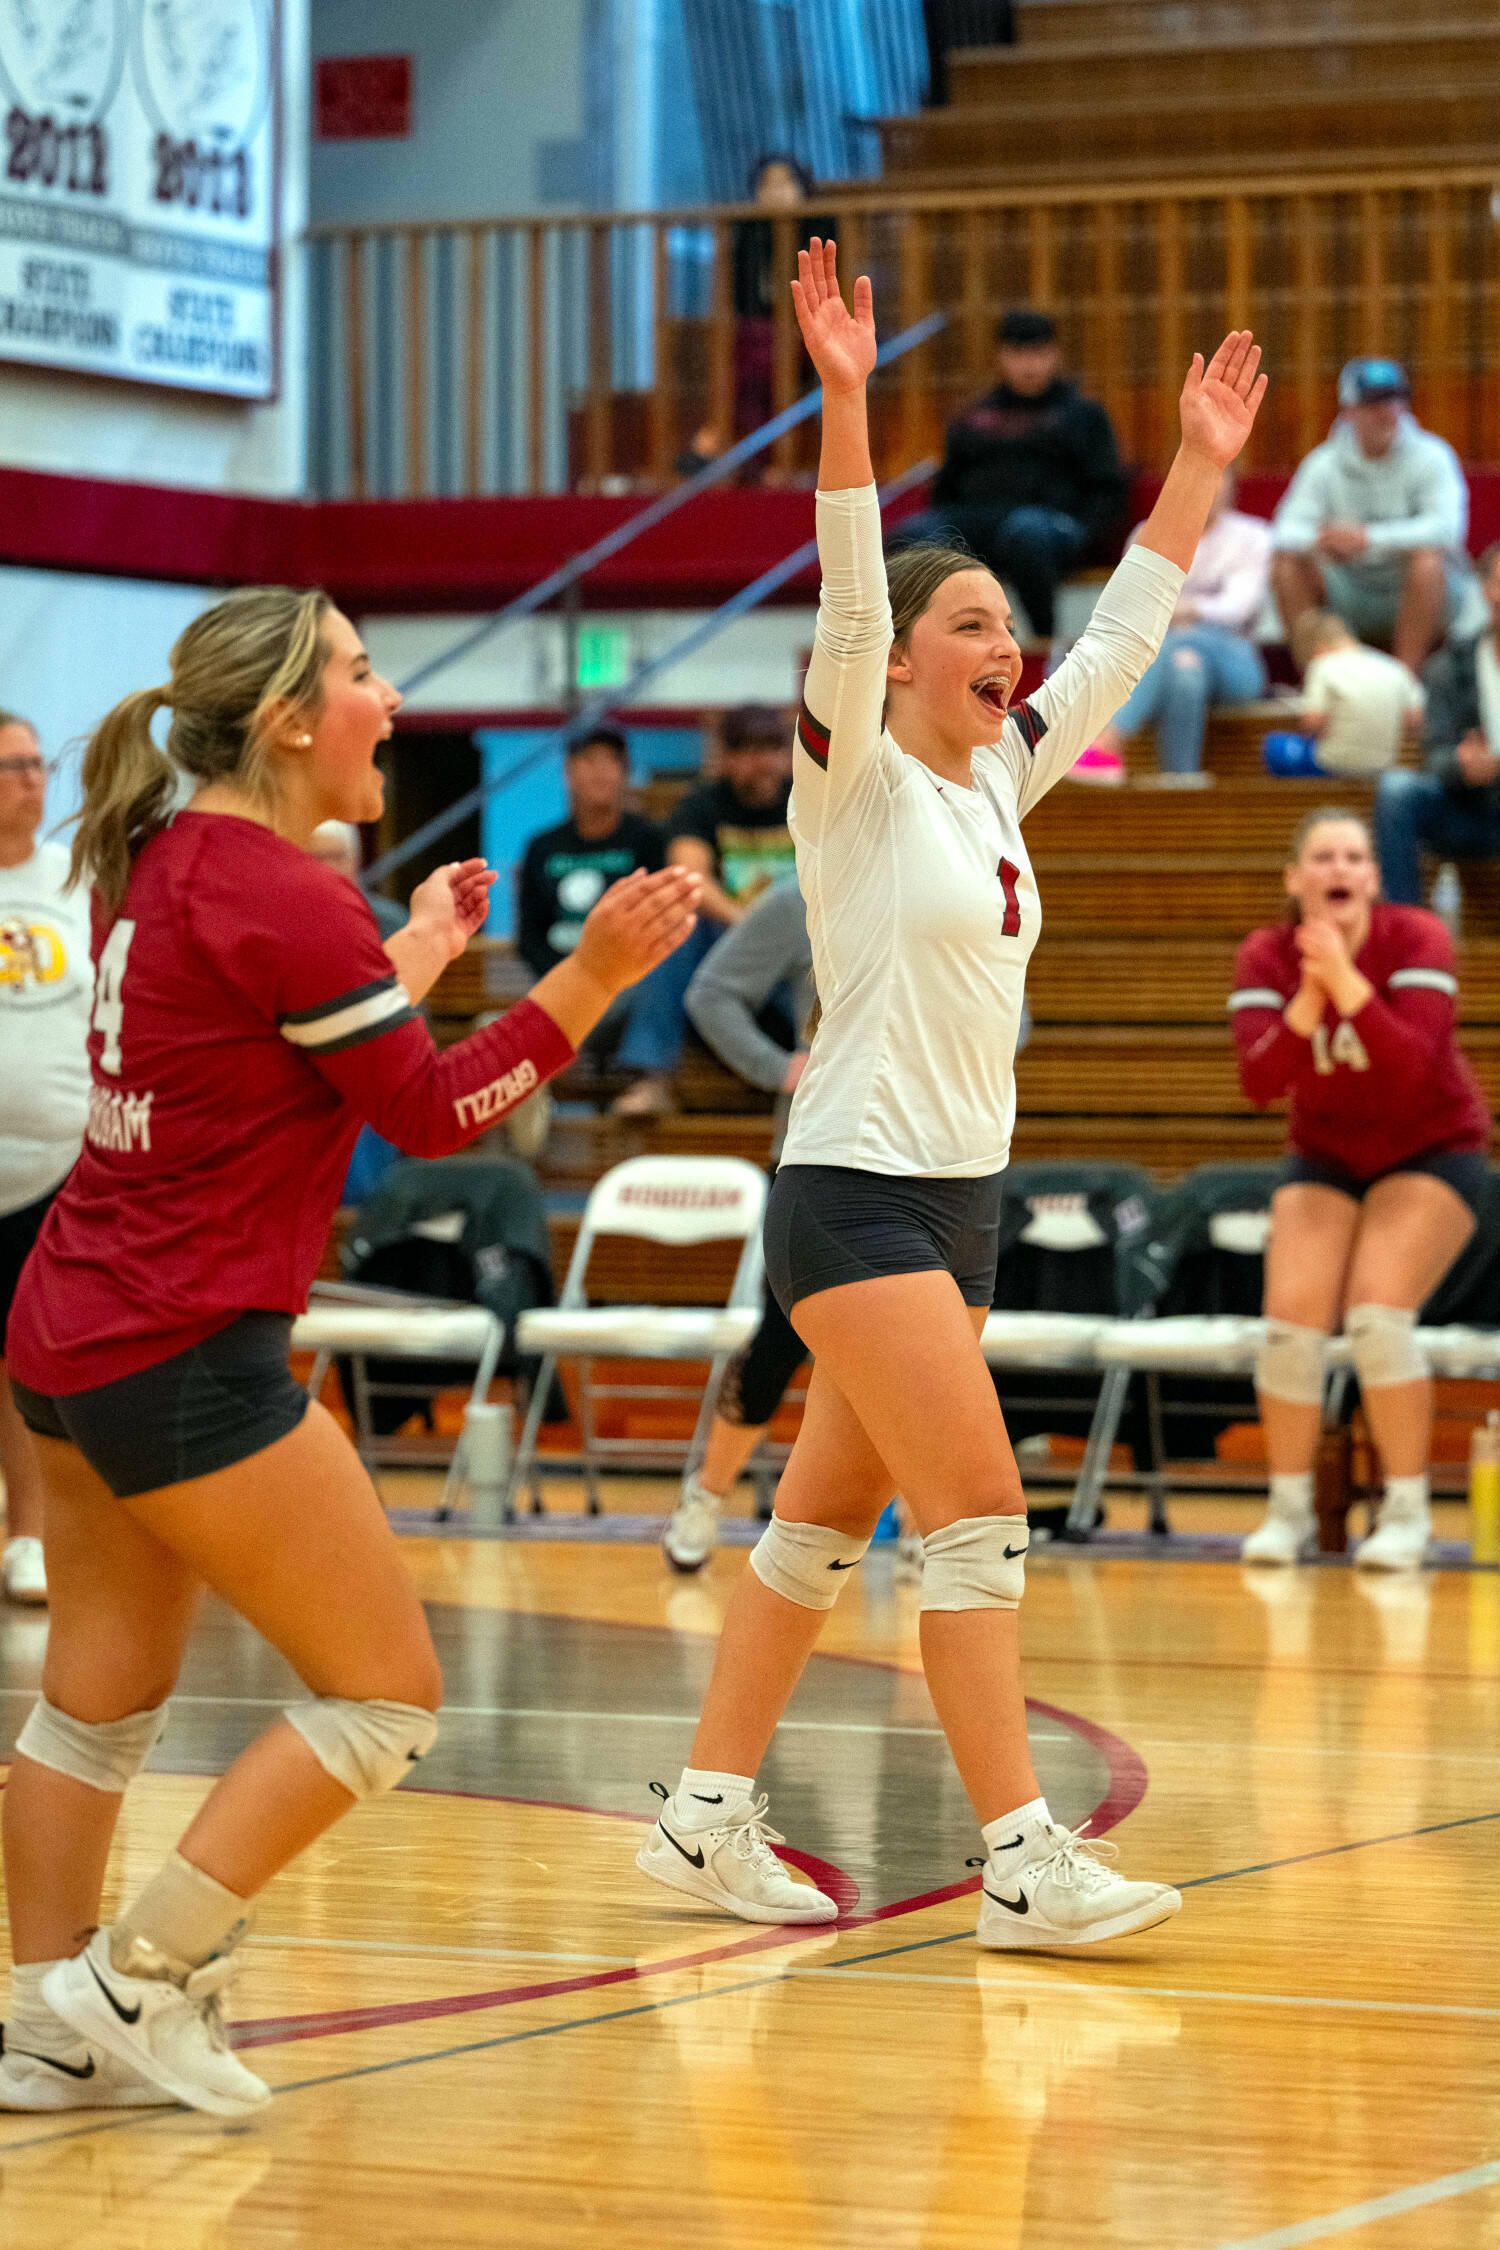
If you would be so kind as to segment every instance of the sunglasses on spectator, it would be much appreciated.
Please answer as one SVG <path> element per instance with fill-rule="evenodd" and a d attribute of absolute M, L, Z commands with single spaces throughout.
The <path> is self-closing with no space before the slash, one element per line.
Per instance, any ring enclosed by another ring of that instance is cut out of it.
<path fill-rule="evenodd" d="M 55 763 L 43 760 L 40 756 L 33 755 L 13 758 L 0 758 L 0 777 L 13 776 L 28 779 L 48 779 L 56 772 Z"/>

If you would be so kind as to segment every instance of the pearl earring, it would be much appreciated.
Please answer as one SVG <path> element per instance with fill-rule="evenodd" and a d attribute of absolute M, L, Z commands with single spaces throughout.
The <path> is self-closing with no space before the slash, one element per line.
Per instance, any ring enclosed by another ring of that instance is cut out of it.
<path fill-rule="evenodd" d="M 309 734 L 305 733 L 299 737 L 299 747 L 311 747 L 313 737 Z"/>

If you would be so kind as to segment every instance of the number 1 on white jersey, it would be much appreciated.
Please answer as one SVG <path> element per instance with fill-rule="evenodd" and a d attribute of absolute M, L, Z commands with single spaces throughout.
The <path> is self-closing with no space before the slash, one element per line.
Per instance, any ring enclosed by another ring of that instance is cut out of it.
<path fill-rule="evenodd" d="M 96 996 L 92 1019 L 93 1028 L 100 1032 L 103 1042 L 99 1059 L 101 1070 L 112 1075 L 120 1074 L 122 1066 L 121 1034 L 123 1023 L 123 982 L 128 954 L 136 929 L 135 921 L 121 918 L 115 922 L 100 953 L 96 974 Z"/>

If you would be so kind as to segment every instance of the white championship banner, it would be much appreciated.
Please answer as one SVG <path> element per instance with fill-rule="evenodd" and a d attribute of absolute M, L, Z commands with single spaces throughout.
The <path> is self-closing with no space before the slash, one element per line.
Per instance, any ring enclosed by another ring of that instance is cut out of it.
<path fill-rule="evenodd" d="M 0 101 L 4 108 L 4 162 L 0 182 L 0 358 L 248 398 L 272 396 L 277 382 L 274 273 L 277 119 L 275 0 L 0 0 Z"/>

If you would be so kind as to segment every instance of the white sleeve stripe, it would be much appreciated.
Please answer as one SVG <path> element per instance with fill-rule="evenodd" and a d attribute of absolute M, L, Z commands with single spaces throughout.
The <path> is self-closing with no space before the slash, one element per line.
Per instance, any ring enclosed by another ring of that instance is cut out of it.
<path fill-rule="evenodd" d="M 1395 971 L 1388 980 L 1389 989 L 1410 988 L 1424 988 L 1456 996 L 1459 988 L 1457 979 L 1452 973 L 1433 968 L 1413 967 Z"/>
<path fill-rule="evenodd" d="M 1269 1007 L 1279 1011 L 1286 1006 L 1286 996 L 1274 988 L 1243 988 L 1232 993 L 1226 1003 L 1230 1012 L 1252 1007 Z"/>
<path fill-rule="evenodd" d="M 302 1048 L 325 1048 L 350 1041 L 356 1036 L 388 1027 L 388 1023 L 411 1015 L 413 1006 L 403 986 L 394 980 L 364 998 L 357 998 L 331 1012 L 319 1015 L 313 1020 L 287 1018 L 279 1026 L 283 1039 Z"/>

